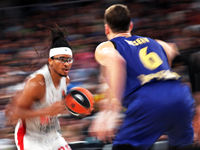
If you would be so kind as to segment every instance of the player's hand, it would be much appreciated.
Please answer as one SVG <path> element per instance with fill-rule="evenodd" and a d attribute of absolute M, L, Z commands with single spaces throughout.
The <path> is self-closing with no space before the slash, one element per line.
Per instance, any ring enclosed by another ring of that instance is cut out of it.
<path fill-rule="evenodd" d="M 7 119 L 7 123 L 13 125 L 15 125 L 18 121 L 19 117 L 17 115 L 16 111 L 14 110 L 16 110 L 15 106 L 14 106 L 10 104 L 8 104 L 5 109 L 5 116 Z"/>
<path fill-rule="evenodd" d="M 58 101 L 53 104 L 53 105 L 48 108 L 48 112 L 50 112 L 48 114 L 52 116 L 57 116 L 58 114 L 62 114 L 66 109 L 65 110 L 65 105 L 63 100 L 59 101 Z"/>
<path fill-rule="evenodd" d="M 97 116 L 93 121 L 89 128 L 89 134 L 93 137 L 95 137 L 99 140 L 104 140 L 102 139 L 105 135 L 105 124 L 106 126 L 105 122 L 106 122 L 105 118 L 103 118 L 103 117 L 105 113 L 103 112 L 99 112 L 97 115 Z"/>
<path fill-rule="evenodd" d="M 111 114 L 111 112 L 100 112 L 97 116 L 97 117 L 92 123 L 89 129 L 89 132 L 91 136 L 98 138 L 98 140 L 105 142 L 105 143 L 109 141 L 111 144 L 112 142 L 112 140 L 115 135 L 115 129 L 116 117 Z"/>

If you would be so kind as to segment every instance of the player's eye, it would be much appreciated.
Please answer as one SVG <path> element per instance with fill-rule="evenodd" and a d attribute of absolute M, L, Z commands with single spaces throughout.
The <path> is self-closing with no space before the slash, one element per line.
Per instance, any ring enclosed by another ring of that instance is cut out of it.
<path fill-rule="evenodd" d="M 66 63 L 70 64 L 74 62 L 73 61 L 74 59 L 70 57 L 68 58 L 60 57 L 56 58 L 52 57 L 52 59 L 56 59 L 60 61 L 62 63 L 68 62 Z"/>
<path fill-rule="evenodd" d="M 73 63 L 73 58 L 69 57 L 70 58 L 64 58 L 60 57 L 59 60 L 63 63 L 65 63 L 66 62 L 70 64 Z"/>
<path fill-rule="evenodd" d="M 69 63 L 73 63 L 73 58 L 67 58 L 66 62 L 67 61 Z"/>
<path fill-rule="evenodd" d="M 63 58 L 59 58 L 59 60 L 63 63 L 64 63 L 68 60 L 64 58 Z"/>

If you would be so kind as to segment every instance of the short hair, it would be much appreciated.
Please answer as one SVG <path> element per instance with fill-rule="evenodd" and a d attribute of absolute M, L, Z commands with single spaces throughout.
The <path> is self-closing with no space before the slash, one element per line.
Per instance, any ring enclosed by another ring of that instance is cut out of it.
<path fill-rule="evenodd" d="M 108 24 L 108 25 L 114 33 L 119 32 L 121 32 L 128 31 L 131 20 L 130 12 L 126 5 L 120 4 L 116 4 L 114 5 L 113 5 L 106 9 L 104 16 L 104 22 Z"/>

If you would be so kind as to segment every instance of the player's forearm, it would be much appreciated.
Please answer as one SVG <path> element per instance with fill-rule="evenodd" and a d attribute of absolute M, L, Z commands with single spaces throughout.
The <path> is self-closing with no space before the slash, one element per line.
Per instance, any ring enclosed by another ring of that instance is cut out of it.
<path fill-rule="evenodd" d="M 118 99 L 114 98 L 113 97 L 110 101 L 110 111 L 117 113 L 120 112 L 122 107 L 120 101 Z"/>
<path fill-rule="evenodd" d="M 110 81 L 110 87 L 115 97 L 120 101 L 122 101 L 122 99 L 124 92 L 126 80 L 126 72 L 125 63 L 121 61 L 117 62 L 116 62 L 113 66 L 110 72 L 109 83 Z"/>
<path fill-rule="evenodd" d="M 17 109 L 13 112 L 15 113 L 14 115 L 18 118 L 24 119 L 29 118 L 37 117 L 40 116 L 47 115 L 49 114 L 49 110 L 47 108 L 35 110 L 22 108 L 15 108 Z"/>

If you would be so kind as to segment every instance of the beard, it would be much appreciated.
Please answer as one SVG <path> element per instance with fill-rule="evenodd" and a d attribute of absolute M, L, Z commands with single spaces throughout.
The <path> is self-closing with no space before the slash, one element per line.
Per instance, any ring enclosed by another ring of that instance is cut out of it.
<path fill-rule="evenodd" d="M 63 77 L 67 77 L 69 75 L 63 75 L 59 73 L 53 68 L 54 72 L 60 76 Z"/>
<path fill-rule="evenodd" d="M 69 75 L 63 75 L 59 73 L 58 74 L 62 77 L 67 77 Z"/>

